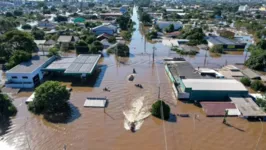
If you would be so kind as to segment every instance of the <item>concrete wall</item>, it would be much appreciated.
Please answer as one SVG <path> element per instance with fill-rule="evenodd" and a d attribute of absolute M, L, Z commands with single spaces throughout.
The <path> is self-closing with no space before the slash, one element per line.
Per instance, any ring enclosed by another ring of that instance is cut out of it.
<path fill-rule="evenodd" d="M 33 77 L 37 75 L 39 76 L 40 80 L 40 82 L 43 78 L 43 71 L 41 71 L 41 69 L 46 67 L 53 62 L 56 58 L 54 55 L 53 57 L 49 58 L 44 64 L 32 72 L 30 73 L 8 73 L 7 71 L 6 75 L 7 81 L 6 85 L 7 87 L 20 88 L 33 88 L 34 86 L 33 81 Z M 17 77 L 16 79 L 12 78 L 12 76 L 16 76 Z M 25 78 L 22 77 L 27 77 L 27 79 Z"/>

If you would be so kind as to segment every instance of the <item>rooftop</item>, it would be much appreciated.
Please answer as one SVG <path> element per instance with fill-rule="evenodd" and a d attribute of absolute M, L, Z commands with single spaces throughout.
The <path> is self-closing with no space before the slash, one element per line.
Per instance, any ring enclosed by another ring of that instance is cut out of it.
<path fill-rule="evenodd" d="M 236 109 L 236 107 L 234 103 L 228 102 L 200 102 L 201 105 L 203 109 L 207 116 L 224 116 L 225 114 L 225 110 L 230 109 Z"/>
<path fill-rule="evenodd" d="M 61 35 L 58 39 L 57 41 L 60 42 L 71 42 L 73 39 L 74 41 L 73 36 L 69 36 Z"/>
<path fill-rule="evenodd" d="M 252 70 L 248 68 L 244 69 L 243 68 L 242 72 L 244 75 L 251 79 L 260 79 L 260 75 L 259 75 Z"/>
<path fill-rule="evenodd" d="M 187 79 L 200 79 L 203 77 L 197 73 L 191 64 L 185 61 L 176 61 L 175 63 L 171 64 L 167 64 L 167 66 L 169 69 L 169 70 L 174 78 L 176 79 L 180 77 Z"/>
<path fill-rule="evenodd" d="M 208 36 L 207 39 L 207 41 L 212 43 L 216 45 L 242 45 L 242 44 L 234 40 L 233 40 L 219 36 Z"/>
<path fill-rule="evenodd" d="M 46 58 L 48 57 L 38 56 L 34 56 L 30 61 L 24 62 L 21 63 L 11 69 L 6 72 L 9 73 L 31 73 L 38 69 L 40 67 L 44 65 L 45 65 L 45 63 L 52 59 L 54 59 L 54 57 Z"/>
<path fill-rule="evenodd" d="M 55 61 L 45 68 L 45 70 L 61 70 L 65 72 L 63 73 L 75 74 L 92 73 L 97 63 L 100 58 L 100 55 L 96 54 L 82 54 L 75 57 L 63 57 Z"/>
<path fill-rule="evenodd" d="M 107 99 L 105 98 L 101 98 L 89 97 L 85 100 L 84 107 L 95 107 L 102 108 L 106 107 Z"/>
<path fill-rule="evenodd" d="M 232 97 L 230 96 L 231 101 L 235 104 L 238 109 L 239 109 L 243 116 L 248 117 L 265 116 L 266 116 L 266 112 L 265 114 L 256 103 L 249 97 Z"/>
<path fill-rule="evenodd" d="M 243 84 L 236 80 L 232 79 L 183 79 L 182 81 L 186 88 L 192 88 L 192 90 L 201 90 L 218 91 L 247 91 L 247 90 L 243 85 Z"/>

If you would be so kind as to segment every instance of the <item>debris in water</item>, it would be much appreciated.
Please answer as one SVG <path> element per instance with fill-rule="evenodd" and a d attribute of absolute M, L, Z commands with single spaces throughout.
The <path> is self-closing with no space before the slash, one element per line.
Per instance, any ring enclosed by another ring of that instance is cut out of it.
<path fill-rule="evenodd" d="M 124 128 L 127 130 L 132 130 L 130 131 L 134 132 L 140 129 L 141 125 L 143 124 L 145 119 L 151 114 L 149 110 L 149 107 L 144 104 L 144 96 L 141 97 L 132 101 L 131 105 L 129 109 L 123 112 L 123 113 L 125 117 L 124 122 Z"/>

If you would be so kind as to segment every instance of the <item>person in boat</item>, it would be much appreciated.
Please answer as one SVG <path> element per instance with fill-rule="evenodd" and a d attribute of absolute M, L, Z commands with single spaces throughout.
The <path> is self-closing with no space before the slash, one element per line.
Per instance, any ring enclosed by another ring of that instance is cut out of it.
<path fill-rule="evenodd" d="M 134 67 L 133 70 L 133 74 L 136 74 L 136 71 Z"/>
<path fill-rule="evenodd" d="M 129 125 L 131 126 L 130 130 L 133 132 L 135 132 L 135 122 L 133 122 Z"/>

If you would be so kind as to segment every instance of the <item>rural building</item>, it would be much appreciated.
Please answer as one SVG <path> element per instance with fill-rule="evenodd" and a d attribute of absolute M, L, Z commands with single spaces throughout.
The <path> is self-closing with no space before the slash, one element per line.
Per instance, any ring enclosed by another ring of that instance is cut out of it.
<path fill-rule="evenodd" d="M 6 74 L 7 81 L 5 84 L 6 87 L 17 88 L 33 88 L 38 85 L 39 85 L 42 79 L 43 79 L 44 73 L 42 70 L 44 68 L 50 64 L 50 63 L 56 59 L 54 56 L 49 58 L 46 57 L 34 56 L 31 61 L 23 62 L 20 64 L 7 71 Z"/>
<path fill-rule="evenodd" d="M 200 102 L 201 106 L 202 106 L 203 110 L 206 114 L 207 117 L 221 117 L 225 116 L 225 111 L 228 111 L 228 116 L 237 116 L 241 115 L 240 111 L 236 108 L 235 104 L 231 102 Z"/>
<path fill-rule="evenodd" d="M 247 5 L 243 5 L 239 6 L 239 7 L 238 11 L 241 12 L 245 12 L 249 10 L 249 6 Z"/>
<path fill-rule="evenodd" d="M 214 46 L 218 45 L 222 45 L 224 50 L 227 51 L 242 51 L 244 50 L 246 45 L 245 43 L 241 43 L 235 40 L 232 40 L 224 37 L 218 36 L 208 36 L 206 39 L 208 43 L 208 45 L 211 49 Z"/>
<path fill-rule="evenodd" d="M 108 25 L 102 25 L 92 28 L 91 31 L 97 35 L 100 35 L 106 33 L 104 34 L 113 35 L 116 33 L 117 33 L 117 27 L 111 24 L 106 24 Z"/>
<path fill-rule="evenodd" d="M 59 37 L 57 41 L 59 43 L 60 47 L 64 49 L 68 49 L 71 43 L 73 44 L 77 41 L 76 40 L 74 36 L 63 35 L 59 36 Z"/>

